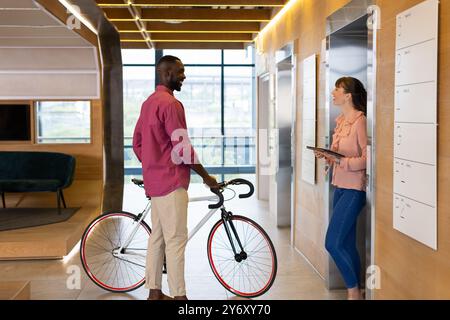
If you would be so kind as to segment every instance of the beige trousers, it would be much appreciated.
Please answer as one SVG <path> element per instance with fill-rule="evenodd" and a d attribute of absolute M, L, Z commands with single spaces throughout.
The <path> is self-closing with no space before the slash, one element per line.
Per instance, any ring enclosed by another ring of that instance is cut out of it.
<path fill-rule="evenodd" d="M 184 274 L 185 262 L 185 250 L 188 235 L 187 228 L 188 193 L 184 188 L 180 188 L 165 196 L 159 197 L 151 197 L 152 207 L 151 213 L 152 231 L 148 241 L 148 245 L 146 267 L 146 287 L 149 289 L 161 289 L 162 281 L 162 273 L 164 254 L 166 255 L 166 262 L 169 288 L 171 296 L 182 296 L 186 295 Z"/>

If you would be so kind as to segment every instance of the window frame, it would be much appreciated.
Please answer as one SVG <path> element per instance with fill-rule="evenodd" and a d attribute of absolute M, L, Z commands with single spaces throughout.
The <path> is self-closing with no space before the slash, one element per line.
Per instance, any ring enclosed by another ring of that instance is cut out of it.
<path fill-rule="evenodd" d="M 219 67 L 221 74 L 220 112 L 221 112 L 220 119 L 220 131 L 223 138 L 225 135 L 225 129 L 226 125 L 225 120 L 225 68 L 232 67 L 247 67 L 252 68 L 252 88 L 256 88 L 255 50 L 252 51 L 252 63 L 233 64 L 229 63 L 225 63 L 225 49 L 221 49 L 220 52 L 221 55 L 220 64 L 183 64 L 187 67 Z M 234 167 L 225 165 L 225 142 L 222 142 L 222 168 L 215 166 L 206 167 L 211 174 L 220 174 L 222 177 L 226 174 L 255 174 L 256 170 L 255 166 L 240 166 L 238 165 L 234 171 L 229 169 Z M 164 54 L 164 49 L 157 49 L 153 51 L 155 55 L 154 64 L 138 63 L 126 63 L 121 67 L 155 67 L 155 88 L 160 83 L 156 68 L 156 63 Z M 256 130 L 256 90 L 252 90 L 252 129 Z M 125 174 L 130 175 L 138 175 L 142 173 L 134 168 L 125 168 Z"/>
<path fill-rule="evenodd" d="M 221 49 L 221 64 L 185 64 L 185 67 L 220 67 L 221 71 L 221 127 L 220 129 L 223 136 L 225 133 L 225 75 L 224 75 L 226 67 L 251 67 L 253 72 L 252 83 L 253 89 L 255 86 L 255 65 L 254 50 L 253 53 L 253 63 L 249 64 L 230 64 L 225 63 L 225 50 Z M 123 67 L 155 67 L 155 89 L 159 82 L 159 78 L 157 74 L 156 66 L 156 62 L 164 55 L 164 49 L 155 49 L 155 63 L 153 64 L 138 63 L 134 64 L 123 64 Z M 252 104 L 253 113 L 255 113 L 255 94 L 253 91 Z M 255 114 L 253 114 L 252 124 L 253 124 L 254 129 L 256 124 L 255 121 Z"/>
<path fill-rule="evenodd" d="M 65 100 L 57 99 L 46 99 L 44 100 L 37 100 L 33 101 L 33 117 L 34 115 L 33 124 L 34 128 L 33 133 L 33 144 L 38 145 L 44 145 L 67 146 L 86 146 L 93 145 L 93 101 L 88 99 L 63 99 Z M 38 111 L 38 104 L 44 102 L 81 102 L 79 101 L 85 102 L 89 102 L 89 119 L 90 123 L 89 134 L 89 142 L 79 142 L 69 143 L 65 142 L 61 143 L 43 142 L 39 142 L 39 132 L 38 134 L 39 127 L 38 120 L 39 122 Z"/>

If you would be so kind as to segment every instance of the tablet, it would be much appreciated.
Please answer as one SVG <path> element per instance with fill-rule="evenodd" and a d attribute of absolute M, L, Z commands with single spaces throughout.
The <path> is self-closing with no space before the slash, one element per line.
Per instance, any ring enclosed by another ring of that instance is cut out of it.
<path fill-rule="evenodd" d="M 307 146 L 307 149 L 315 151 L 318 151 L 329 154 L 338 158 L 345 158 L 345 156 L 341 154 L 328 149 L 320 148 L 315 147 Z"/>

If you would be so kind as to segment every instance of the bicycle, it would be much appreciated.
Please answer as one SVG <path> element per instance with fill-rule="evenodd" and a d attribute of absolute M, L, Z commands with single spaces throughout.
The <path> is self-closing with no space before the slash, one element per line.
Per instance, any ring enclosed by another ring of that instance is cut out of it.
<path fill-rule="evenodd" d="M 209 205 L 210 212 L 189 232 L 188 242 L 220 208 L 221 217 L 214 225 L 209 234 L 207 245 L 207 255 L 211 269 L 216 278 L 225 289 L 238 296 L 252 298 L 259 296 L 267 292 L 274 282 L 277 271 L 277 258 L 275 249 L 271 240 L 265 231 L 254 221 L 244 216 L 235 215 L 225 209 L 224 202 L 234 199 L 236 192 L 228 186 L 246 185 L 251 189 L 245 194 L 239 194 L 239 198 L 250 198 L 254 192 L 254 187 L 251 182 L 243 179 L 235 179 L 228 182 L 221 182 L 218 189 L 210 189 L 215 195 L 194 198 L 190 198 L 188 202 L 209 201 L 218 201 Z M 151 209 L 151 197 L 145 208 L 139 215 L 123 211 L 106 212 L 93 220 L 86 229 L 81 239 L 80 256 L 83 267 L 89 277 L 95 284 L 104 289 L 113 292 L 127 292 L 137 289 L 145 283 L 145 267 L 148 239 L 151 235 L 151 229 L 144 220 Z M 224 199 L 223 193 L 225 189 L 231 190 L 235 194 L 229 199 Z M 142 180 L 132 179 L 133 183 L 142 188 L 144 184 Z"/>

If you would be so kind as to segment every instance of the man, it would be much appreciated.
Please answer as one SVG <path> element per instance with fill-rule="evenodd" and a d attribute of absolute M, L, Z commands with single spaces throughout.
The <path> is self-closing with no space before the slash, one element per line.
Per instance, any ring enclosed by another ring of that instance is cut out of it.
<path fill-rule="evenodd" d="M 161 288 L 164 253 L 166 257 L 167 270 L 170 293 L 176 300 L 187 300 L 184 276 L 185 257 L 184 257 L 187 240 L 187 216 L 188 198 L 187 191 L 190 180 L 191 168 L 203 178 L 203 182 L 211 188 L 218 187 L 216 179 L 208 174 L 198 160 L 188 138 L 183 104 L 174 97 L 173 90 L 180 91 L 182 84 L 185 79 L 184 66 L 179 58 L 171 56 L 164 56 L 157 62 L 157 71 L 160 82 L 155 91 L 143 104 L 133 137 L 133 148 L 136 155 L 142 163 L 144 184 L 146 195 L 151 197 L 152 205 L 152 232 L 148 244 L 146 274 L 146 287 L 150 289 L 148 300 L 164 300 L 172 299 L 162 293 Z"/>

